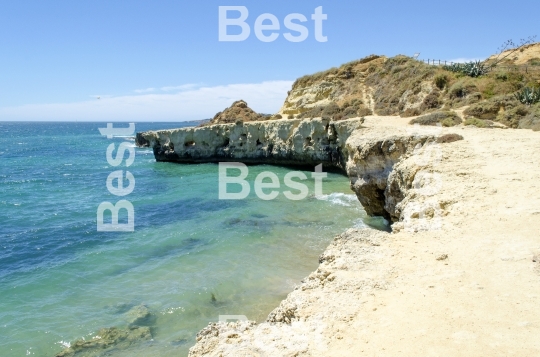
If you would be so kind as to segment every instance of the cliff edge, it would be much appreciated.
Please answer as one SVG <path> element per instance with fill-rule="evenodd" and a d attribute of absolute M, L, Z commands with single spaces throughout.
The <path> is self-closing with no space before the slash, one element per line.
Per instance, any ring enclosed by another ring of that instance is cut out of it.
<path fill-rule="evenodd" d="M 357 181 L 352 186 L 380 182 L 385 192 L 395 192 L 399 202 L 387 201 L 385 209 L 399 219 L 392 233 L 363 229 L 351 229 L 338 236 L 320 257 L 318 270 L 309 275 L 262 323 L 246 322 L 212 323 L 198 334 L 196 345 L 190 349 L 190 357 L 211 356 L 398 356 L 531 356 L 540 354 L 540 313 L 537 307 L 540 300 L 540 244 L 537 237 L 540 230 L 540 197 L 535 190 L 540 173 L 540 157 L 529 154 L 540 150 L 540 133 L 524 130 L 479 129 L 472 127 L 422 129 L 407 127 L 407 120 L 397 117 L 367 118 L 363 129 L 356 130 L 347 140 L 348 151 L 353 150 L 347 161 L 347 169 Z M 459 134 L 464 140 L 451 141 Z"/>

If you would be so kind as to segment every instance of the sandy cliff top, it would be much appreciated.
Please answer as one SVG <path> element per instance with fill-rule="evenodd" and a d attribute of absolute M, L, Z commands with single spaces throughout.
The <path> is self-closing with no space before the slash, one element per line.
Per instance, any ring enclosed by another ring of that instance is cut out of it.
<path fill-rule="evenodd" d="M 396 231 L 392 234 L 368 229 L 353 229 L 337 237 L 321 256 L 319 268 L 303 281 L 262 324 L 241 323 L 215 324 L 202 331 L 190 356 L 393 356 L 531 356 L 540 354 L 540 239 L 540 195 L 538 189 L 540 174 L 540 142 L 540 133 L 527 130 L 481 129 L 473 127 L 427 128 L 427 135 L 460 134 L 465 139 L 437 146 L 424 145 L 405 155 L 392 170 L 399 173 L 392 181 L 399 185 L 413 177 L 401 204 L 402 222 L 395 224 Z M 385 139 L 414 134 L 414 130 L 424 130 L 406 125 L 408 120 L 397 117 L 368 117 L 365 122 L 366 129 L 359 129 L 347 141 L 349 147 L 362 149 L 371 138 Z"/>
<path fill-rule="evenodd" d="M 518 51 L 514 52 L 510 50 L 505 51 L 499 55 L 493 55 L 487 59 L 489 60 L 493 60 L 497 57 L 501 58 L 506 57 L 505 62 L 508 63 L 518 65 L 530 64 L 534 62 L 540 63 L 540 43 L 534 43 L 523 47 L 523 48 Z"/>

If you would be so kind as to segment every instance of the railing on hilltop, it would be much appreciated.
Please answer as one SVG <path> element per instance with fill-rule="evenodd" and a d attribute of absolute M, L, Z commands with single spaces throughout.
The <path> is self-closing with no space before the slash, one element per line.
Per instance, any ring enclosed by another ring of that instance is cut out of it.
<path fill-rule="evenodd" d="M 540 65 L 532 65 L 528 64 L 518 65 L 508 65 L 498 64 L 490 69 L 503 69 L 509 71 L 524 71 L 525 73 L 529 73 L 529 71 L 540 71 Z M 425 60 L 418 59 L 418 61 L 426 63 L 429 65 L 440 66 L 450 66 L 454 64 L 463 63 L 461 62 L 454 62 L 450 61 L 442 60 L 429 59 Z"/>

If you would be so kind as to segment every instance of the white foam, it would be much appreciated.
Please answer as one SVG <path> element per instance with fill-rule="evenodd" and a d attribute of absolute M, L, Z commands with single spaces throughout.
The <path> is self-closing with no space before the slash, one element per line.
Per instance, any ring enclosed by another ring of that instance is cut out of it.
<path fill-rule="evenodd" d="M 69 348 L 71 346 L 70 342 L 64 341 L 58 341 L 57 344 L 59 344 L 66 348 Z"/>
<path fill-rule="evenodd" d="M 354 194 L 336 193 L 330 193 L 332 194 L 325 195 L 315 196 L 317 200 L 322 200 L 330 202 L 333 204 L 338 205 L 349 207 L 355 206 L 358 205 L 358 201 L 355 195 Z"/>
<path fill-rule="evenodd" d="M 368 227 L 362 219 L 359 219 L 354 221 L 353 228 L 366 228 Z"/>

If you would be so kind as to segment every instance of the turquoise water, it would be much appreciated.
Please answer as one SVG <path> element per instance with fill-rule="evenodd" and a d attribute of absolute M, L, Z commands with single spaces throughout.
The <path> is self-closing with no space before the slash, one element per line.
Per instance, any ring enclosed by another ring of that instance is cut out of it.
<path fill-rule="evenodd" d="M 92 337 L 102 327 L 127 326 L 125 313 L 130 307 L 145 304 L 153 315 L 151 326 L 153 339 L 132 350 L 114 352 L 111 356 L 186 356 L 199 330 L 222 315 L 246 315 L 250 320 L 262 321 L 297 284 L 318 265 L 318 257 L 334 236 L 349 227 L 369 224 L 383 229 L 382 220 L 367 218 L 356 198 L 350 192 L 347 177 L 329 173 L 323 184 L 324 195 L 299 201 L 287 201 L 282 194 L 274 201 L 262 201 L 253 194 L 241 201 L 218 200 L 218 166 L 213 164 L 187 165 L 156 163 L 150 149 L 136 149 L 135 163 L 128 169 L 136 179 L 135 191 L 126 197 L 135 206 L 135 232 L 96 232 L 96 209 L 102 201 L 116 202 L 118 198 L 107 191 L 106 178 L 115 168 L 108 166 L 105 155 L 107 147 L 111 142 L 121 143 L 127 138 L 106 139 L 99 134 L 100 123 L 0 123 L 0 356 L 53 356 L 75 339 Z M 259 172 L 270 170 L 282 178 L 291 169 L 261 165 L 250 167 L 249 179 L 252 183 Z M 137 123 L 136 131 L 182 126 L 177 123 Z M 313 182 L 309 179 L 310 193 L 314 193 Z"/>

